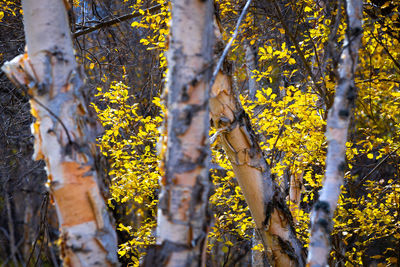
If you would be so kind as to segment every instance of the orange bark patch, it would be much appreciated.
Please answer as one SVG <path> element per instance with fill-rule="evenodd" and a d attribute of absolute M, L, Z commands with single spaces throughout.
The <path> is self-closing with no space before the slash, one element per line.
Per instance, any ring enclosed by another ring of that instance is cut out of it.
<path fill-rule="evenodd" d="M 206 85 L 204 82 L 200 82 L 195 86 L 189 85 L 188 88 L 187 93 L 189 96 L 189 100 L 184 104 L 202 104 L 205 100 L 205 96 L 204 92 L 206 87 Z"/>
<path fill-rule="evenodd" d="M 174 191 L 170 193 L 169 206 L 169 210 L 174 214 L 172 215 L 175 221 L 176 220 L 183 222 L 187 222 L 189 219 L 191 196 L 192 198 L 192 193 L 190 189 L 177 187 Z"/>
<path fill-rule="evenodd" d="M 196 169 L 183 173 L 176 173 L 175 176 L 174 180 L 174 184 L 185 187 L 194 187 L 197 181 L 197 175 L 198 177 L 201 173 L 202 169 L 201 167 L 197 167 Z"/>
<path fill-rule="evenodd" d="M 63 186 L 53 192 L 56 204 L 61 215 L 60 221 L 63 226 L 71 226 L 95 220 L 95 216 L 89 198 L 89 193 L 93 187 L 97 186 L 92 176 L 84 176 L 90 170 L 90 166 L 82 166 L 78 163 L 74 162 L 64 162 L 62 165 L 64 177 L 63 181 Z"/>
<path fill-rule="evenodd" d="M 201 149 L 205 141 L 204 138 L 205 126 L 205 122 L 203 119 L 205 115 L 205 111 L 201 111 L 196 114 L 192 119 L 192 121 L 190 125 L 186 131 L 182 136 L 181 134 L 182 152 L 187 160 L 188 159 L 194 163 L 200 156 L 202 152 Z"/>

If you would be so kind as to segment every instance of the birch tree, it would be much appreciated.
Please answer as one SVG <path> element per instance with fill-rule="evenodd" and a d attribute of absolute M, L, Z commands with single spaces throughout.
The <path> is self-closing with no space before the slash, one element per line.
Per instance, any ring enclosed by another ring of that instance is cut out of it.
<path fill-rule="evenodd" d="M 65 266 L 112 266 L 117 265 L 117 257 L 116 253 L 117 245 L 116 234 L 109 217 L 101 194 L 99 190 L 96 173 L 93 167 L 93 159 L 92 154 L 96 152 L 94 147 L 88 144 L 90 137 L 85 126 L 85 118 L 86 110 L 80 96 L 80 90 L 82 82 L 80 71 L 75 59 L 67 16 L 66 1 L 56 0 L 22 0 L 24 15 L 24 25 L 27 48 L 27 53 L 19 56 L 4 65 L 3 70 L 14 83 L 26 89 L 31 98 L 31 111 L 36 120 L 32 126 L 32 130 L 35 137 L 35 147 L 34 160 L 45 160 L 48 177 L 48 184 L 51 196 L 56 206 L 61 232 L 61 253 Z"/>
<path fill-rule="evenodd" d="M 334 103 L 328 114 L 326 135 L 328 143 L 325 178 L 319 199 L 313 207 L 313 212 L 311 216 L 311 231 L 310 246 L 308 260 L 309 266 L 326 266 L 330 251 L 330 234 L 333 227 L 333 223 L 332 219 L 335 211 L 343 182 L 346 163 L 345 159 L 346 153 L 346 144 L 351 114 L 355 99 L 356 90 L 354 82 L 354 77 L 358 59 L 358 50 L 361 44 L 362 28 L 362 0 L 348 0 L 346 8 L 348 21 L 348 26 L 338 71 L 339 76 Z"/>
<path fill-rule="evenodd" d="M 291 214 L 286 204 L 284 195 L 277 184 L 271 177 L 269 167 L 259 146 L 257 138 L 251 127 L 250 121 L 233 92 L 231 79 L 229 75 L 220 72 L 217 76 L 211 91 L 210 100 L 210 110 L 213 123 L 216 128 L 219 141 L 224 149 L 232 165 L 235 175 L 242 190 L 257 228 L 256 230 L 265 248 L 269 263 L 274 266 L 304 266 L 305 260 L 305 256 L 302 245 L 296 237 Z"/>
<path fill-rule="evenodd" d="M 192 1 L 173 0 L 172 7 L 171 37 L 168 54 L 168 79 L 167 83 L 168 97 L 167 131 L 168 135 L 166 147 L 162 154 L 164 161 L 164 173 L 161 183 L 162 189 L 159 206 L 158 217 L 158 233 L 157 242 L 160 246 L 161 251 L 156 254 L 158 258 L 155 264 L 169 266 L 199 266 L 205 263 L 204 258 L 208 221 L 207 209 L 209 186 L 209 160 L 208 135 L 209 127 L 208 94 L 207 87 L 211 72 L 212 48 L 213 40 L 212 1 L 190 0 Z"/>

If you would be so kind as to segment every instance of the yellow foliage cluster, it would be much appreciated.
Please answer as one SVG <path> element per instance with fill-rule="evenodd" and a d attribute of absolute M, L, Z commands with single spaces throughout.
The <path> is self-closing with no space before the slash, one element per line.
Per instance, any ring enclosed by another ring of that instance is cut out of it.
<path fill-rule="evenodd" d="M 301 175 L 303 178 L 303 188 L 308 189 L 303 191 L 303 195 L 302 202 L 307 203 L 311 202 L 314 198 L 315 190 L 321 186 L 323 176 L 321 172 L 325 165 L 325 153 L 326 143 L 324 135 L 324 129 L 326 122 L 322 119 L 320 107 L 318 107 L 317 96 L 312 92 L 311 88 L 303 92 L 292 85 L 287 88 L 280 88 L 280 93 L 285 95 L 278 100 L 277 95 L 273 93 L 271 88 L 263 89 L 257 92 L 257 100 L 254 101 L 246 100 L 245 108 L 248 114 L 253 114 L 251 121 L 260 135 L 265 139 L 260 143 L 261 147 L 268 156 L 266 160 L 271 166 L 271 173 L 276 177 L 282 188 L 284 188 L 285 176 L 296 175 Z M 292 215 L 296 218 L 297 224 L 296 232 L 300 235 L 298 236 L 306 245 L 308 242 L 308 231 L 309 215 L 306 211 L 297 209 L 297 213 Z M 263 105 L 263 110 L 257 113 L 255 109 Z"/>
<path fill-rule="evenodd" d="M 158 181 L 160 176 L 159 165 L 159 159 L 156 152 L 156 144 L 159 134 L 158 128 L 163 119 L 161 114 L 154 117 L 140 115 L 138 105 L 132 97 L 128 95 L 128 87 L 122 83 L 113 82 L 108 90 L 98 89 L 99 105 L 92 104 L 105 131 L 98 141 L 102 153 L 110 161 L 110 169 L 109 174 L 112 178 L 112 184 L 110 188 L 111 196 L 108 203 L 111 207 L 125 203 L 129 203 L 129 208 L 127 212 L 135 218 L 135 226 L 129 226 L 119 225 L 118 230 L 127 232 L 132 238 L 129 242 L 120 245 L 119 255 L 131 257 L 133 264 L 138 265 L 140 257 L 144 255 L 144 249 L 155 241 L 152 232 L 156 224 L 156 213 Z M 161 107 L 160 98 L 154 98 L 154 104 Z"/>
<path fill-rule="evenodd" d="M 351 133 L 356 137 L 347 144 L 347 157 L 350 170 L 347 174 L 347 186 L 343 190 L 336 216 L 334 233 L 351 249 L 346 251 L 341 255 L 333 250 L 332 255 L 336 259 L 344 257 L 347 266 L 365 265 L 368 255 L 379 262 L 378 266 L 397 265 L 397 258 L 394 244 L 398 244 L 400 227 L 398 222 L 399 214 L 399 171 L 396 163 L 399 156 L 398 150 L 400 145 L 398 132 L 400 123 L 399 102 L 399 65 L 395 62 L 400 52 L 399 40 L 392 32 L 399 32 L 398 24 L 392 23 L 398 19 L 398 12 L 399 4 L 393 7 L 393 13 L 389 16 L 381 17 L 377 20 L 365 19 L 359 66 L 356 78 L 356 85 L 358 89 L 358 99 L 354 117 L 356 133 Z M 359 163 L 362 158 L 367 158 L 374 172 L 358 174 L 354 169 L 360 169 Z M 367 13 L 374 9 L 371 1 L 366 1 Z M 388 7 L 391 1 L 387 1 L 384 6 Z M 379 172 L 383 174 L 376 177 Z"/>
<path fill-rule="evenodd" d="M 209 200 L 211 206 L 214 212 L 214 223 L 209 234 L 209 244 L 208 248 L 211 252 L 212 249 L 222 249 L 226 253 L 227 248 L 236 245 L 235 242 L 239 242 L 242 240 L 250 240 L 254 223 L 251 217 L 246 203 L 240 187 L 234 177 L 231 165 L 223 151 L 217 149 L 217 146 L 212 150 L 213 160 L 220 167 L 217 169 L 213 169 L 211 172 L 212 179 L 215 190 Z M 221 244 L 223 248 L 219 248 Z"/>
<path fill-rule="evenodd" d="M 2 22 L 3 18 L 8 15 L 9 16 L 16 16 L 18 13 L 22 13 L 22 10 L 20 6 L 19 1 L 13 0 L 4 0 L 0 1 L 0 22 Z"/>
<path fill-rule="evenodd" d="M 133 9 L 143 15 L 139 21 L 135 21 L 130 25 L 135 28 L 139 28 L 148 29 L 147 35 L 139 41 L 144 45 L 147 46 L 147 50 L 154 50 L 159 51 L 159 55 L 160 61 L 159 68 L 164 69 L 167 63 L 166 61 L 165 52 L 168 48 L 168 43 L 167 39 L 169 32 L 169 28 L 168 26 L 170 18 L 169 6 L 168 1 L 162 0 L 149 1 L 151 6 L 161 5 L 160 11 L 155 14 L 149 14 L 151 13 L 142 6 L 145 4 L 142 0 L 138 0 L 134 6 L 133 4 Z"/>

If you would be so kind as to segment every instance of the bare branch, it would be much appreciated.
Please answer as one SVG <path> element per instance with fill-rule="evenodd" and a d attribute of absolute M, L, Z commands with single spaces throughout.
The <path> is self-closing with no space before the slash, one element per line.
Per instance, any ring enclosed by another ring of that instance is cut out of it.
<path fill-rule="evenodd" d="M 80 30 L 74 33 L 73 32 L 73 37 L 76 38 L 83 35 L 87 34 L 102 28 L 109 27 L 122 22 L 128 20 L 142 16 L 143 15 L 139 12 L 134 12 L 134 13 L 121 16 L 111 20 L 99 23 L 97 25 L 87 28 L 83 30 Z M 155 12 L 159 11 L 161 9 L 161 5 L 156 5 L 154 6 L 149 8 L 143 11 L 145 12 L 149 12 L 152 14 Z"/>
<path fill-rule="evenodd" d="M 216 77 L 219 72 L 220 69 L 229 50 L 238 34 L 239 28 L 242 21 L 252 1 L 253 0 L 248 0 L 245 5 L 240 15 L 236 25 L 234 33 L 225 48 L 221 56 L 213 73 L 212 77 L 210 81 L 209 86 L 211 88 L 215 81 Z"/>

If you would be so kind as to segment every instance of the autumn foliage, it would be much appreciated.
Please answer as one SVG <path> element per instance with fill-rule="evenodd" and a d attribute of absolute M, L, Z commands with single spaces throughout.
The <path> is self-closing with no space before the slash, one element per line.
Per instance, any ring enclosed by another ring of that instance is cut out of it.
<path fill-rule="evenodd" d="M 253 1 L 222 69 L 231 78 L 233 91 L 245 112 L 255 134 L 272 179 L 283 196 L 298 242 L 306 252 L 310 239 L 310 215 L 313 205 L 318 199 L 325 173 L 327 149 L 326 133 L 328 112 L 333 106 L 336 86 L 339 81 L 338 69 L 347 31 L 348 16 L 344 1 L 293 0 L 275 1 Z M 107 7 L 99 5 L 104 13 L 136 13 L 141 14 L 127 22 L 75 38 L 76 43 L 93 45 L 76 51 L 88 77 L 87 103 L 101 130 L 97 140 L 98 149 L 106 163 L 102 165 L 108 185 L 107 203 L 115 218 L 119 239 L 118 255 L 124 264 L 138 266 L 143 262 L 148 248 L 156 243 L 157 213 L 161 178 L 165 170 L 162 161 L 166 148 L 167 91 L 162 91 L 169 70 L 166 55 L 169 45 L 171 7 L 168 1 L 161 0 L 111 1 Z M 365 0 L 363 4 L 362 37 L 354 79 L 355 88 L 354 107 L 351 111 L 344 171 L 344 183 L 333 220 L 334 226 L 331 236 L 332 248 L 328 261 L 330 266 L 394 266 L 400 262 L 400 179 L 400 100 L 400 1 Z M 227 154 L 223 148 L 222 131 L 214 123 L 210 130 L 209 139 L 212 152 L 210 179 L 212 183 L 207 214 L 211 219 L 207 240 L 207 266 L 249 266 L 252 256 L 265 251 L 259 240 L 254 238 L 255 225 Z M 215 28 L 221 29 L 221 39 L 215 47 L 216 54 L 214 61 L 218 60 L 218 52 L 227 43 L 235 29 L 235 25 L 246 0 L 214 0 Z M 14 5 L 0 3 L 0 23 L 19 12 Z M 71 10 L 78 26 L 84 23 L 79 12 L 85 12 L 85 1 L 76 1 Z M 248 52 L 253 53 L 254 69 L 250 67 Z M 130 28 L 133 37 L 126 38 L 123 30 Z M 249 93 L 253 84 L 257 86 L 254 98 Z M 103 44 L 97 39 L 98 35 L 108 41 Z M 156 11 L 150 13 L 149 8 L 156 7 Z"/>

